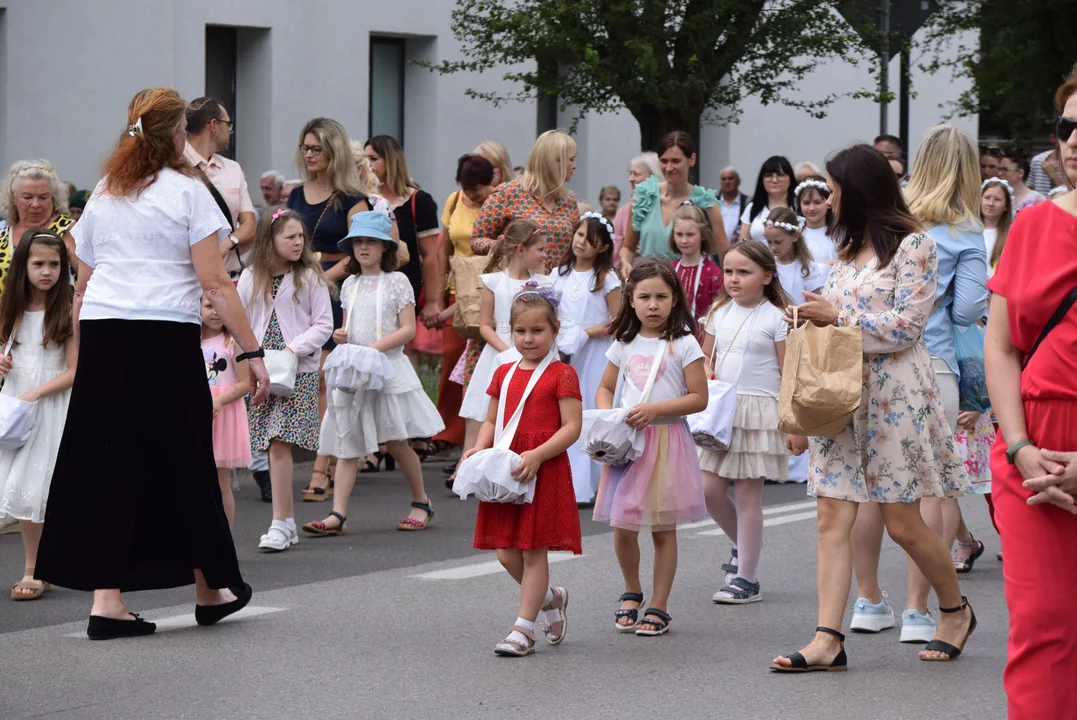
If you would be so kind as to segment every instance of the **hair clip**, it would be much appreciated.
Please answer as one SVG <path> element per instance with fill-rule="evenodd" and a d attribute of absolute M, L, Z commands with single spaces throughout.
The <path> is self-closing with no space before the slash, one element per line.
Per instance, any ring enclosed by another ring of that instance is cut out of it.
<path fill-rule="evenodd" d="M 282 207 L 273 213 L 272 220 L 274 222 L 287 212 L 287 208 Z"/>
<path fill-rule="evenodd" d="M 814 189 L 818 190 L 822 193 L 830 194 L 830 189 L 826 182 L 819 180 L 809 178 L 800 183 L 794 190 L 794 196 L 798 198 L 802 191 L 809 189 Z"/>
<path fill-rule="evenodd" d="M 143 136 L 143 132 L 142 117 L 140 116 L 135 123 L 128 126 L 127 131 L 130 136 Z"/>
<path fill-rule="evenodd" d="M 593 218 L 599 221 L 607 231 L 611 239 L 614 237 L 614 228 L 607 218 L 597 212 L 589 211 L 582 214 L 580 220 L 582 221 Z"/>

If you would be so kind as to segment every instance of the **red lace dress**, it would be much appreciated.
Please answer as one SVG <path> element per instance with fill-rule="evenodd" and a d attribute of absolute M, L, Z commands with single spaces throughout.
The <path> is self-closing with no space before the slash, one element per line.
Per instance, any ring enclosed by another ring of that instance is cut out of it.
<path fill-rule="evenodd" d="M 527 504 L 480 503 L 473 546 L 478 549 L 544 549 L 582 554 L 581 531 L 568 454 L 564 452 L 541 464 L 536 480 L 537 484 L 534 501 Z M 551 438 L 561 428 L 558 398 L 569 397 L 581 399 L 578 377 L 570 365 L 555 361 L 547 369 L 526 401 L 524 415 L 510 448 L 517 453 L 537 448 Z M 533 371 L 517 369 L 508 390 L 505 417 L 509 418 L 516 408 Z M 488 392 L 496 401 L 500 395 L 501 385 L 512 365 L 506 364 L 496 370 Z"/>

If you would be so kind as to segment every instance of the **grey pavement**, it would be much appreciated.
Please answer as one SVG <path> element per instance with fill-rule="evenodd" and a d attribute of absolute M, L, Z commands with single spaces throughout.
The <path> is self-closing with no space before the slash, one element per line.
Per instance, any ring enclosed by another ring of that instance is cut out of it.
<path fill-rule="evenodd" d="M 128 606 L 162 625 L 153 637 L 97 643 L 85 639 L 88 594 L 56 589 L 35 602 L 16 603 L 0 598 L 0 717 L 93 719 L 192 718 L 607 718 L 973 718 L 983 720 L 1006 717 L 1002 685 L 1007 619 L 995 536 L 980 498 L 964 500 L 967 521 L 989 550 L 961 586 L 975 606 L 981 624 L 960 660 L 950 664 L 919 662 L 915 645 L 900 645 L 896 628 L 877 635 L 849 635 L 850 672 L 779 677 L 766 671 L 772 656 L 797 650 L 810 639 L 815 622 L 815 528 L 803 486 L 770 484 L 764 494 L 768 514 L 760 576 L 765 600 L 750 606 L 717 606 L 711 602 L 730 543 L 709 524 L 680 532 L 680 563 L 670 607 L 674 620 L 670 634 L 654 639 L 619 634 L 611 627 L 621 584 L 608 527 L 584 519 L 584 556 L 552 555 L 551 581 L 570 590 L 570 625 L 565 644 L 553 648 L 541 640 L 536 655 L 520 659 L 496 658 L 491 651 L 515 619 L 518 591 L 491 554 L 471 549 L 475 504 L 451 497 L 434 465 L 427 472 L 428 489 L 439 515 L 428 531 L 397 533 L 395 523 L 408 509 L 403 478 L 387 473 L 363 476 L 352 500 L 348 537 L 302 539 L 299 546 L 277 556 L 260 554 L 254 549 L 271 516 L 248 478 L 238 498 L 236 540 L 242 568 L 256 593 L 249 609 L 211 629 L 194 626 L 192 588 L 130 594 Z M 904 554 L 887 540 L 882 559 L 882 580 L 897 613 L 904 607 Z M 19 536 L 0 536 L 0 571 L 14 583 L 22 567 Z M 298 504 L 298 522 L 324 517 L 329 503 Z M 309 474 L 309 465 L 297 467 L 297 489 Z M 649 572 L 649 541 L 642 539 L 645 572 Z"/>

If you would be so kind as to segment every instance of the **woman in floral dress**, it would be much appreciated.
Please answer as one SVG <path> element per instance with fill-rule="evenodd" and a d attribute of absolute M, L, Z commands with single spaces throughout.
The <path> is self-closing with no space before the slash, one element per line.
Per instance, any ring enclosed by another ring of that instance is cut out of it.
<path fill-rule="evenodd" d="M 862 403 L 846 428 L 833 438 L 811 438 L 809 493 L 818 498 L 818 628 L 814 639 L 800 652 L 776 658 L 770 667 L 778 672 L 842 669 L 848 664 L 840 631 L 851 584 L 851 532 L 860 502 L 879 502 L 889 535 L 912 557 L 937 592 L 941 614 L 935 638 L 920 654 L 921 660 L 944 661 L 958 657 L 975 625 L 975 616 L 960 592 L 951 557 L 940 536 L 923 524 L 918 501 L 923 496 L 953 496 L 963 494 L 968 482 L 943 411 L 923 333 L 933 307 L 938 278 L 938 262 L 934 240 L 922 233 L 906 205 L 885 158 L 866 144 L 839 151 L 827 164 L 839 257 L 821 296 L 806 292 L 807 302 L 798 307 L 800 317 L 821 326 L 861 327 L 864 353 Z"/>

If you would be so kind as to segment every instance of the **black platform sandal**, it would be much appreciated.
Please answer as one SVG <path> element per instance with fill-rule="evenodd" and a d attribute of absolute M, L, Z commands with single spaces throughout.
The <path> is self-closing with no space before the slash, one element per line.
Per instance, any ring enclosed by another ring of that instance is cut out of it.
<path fill-rule="evenodd" d="M 941 658 L 935 658 L 920 656 L 920 660 L 931 662 L 946 662 L 954 660 L 960 656 L 967 641 L 977 626 L 977 619 L 974 611 L 966 597 L 962 595 L 962 603 L 959 607 L 947 608 L 939 608 L 940 613 L 957 613 L 968 607 L 971 617 L 968 631 L 960 647 L 936 639 L 929 642 L 922 652 L 934 651 L 946 653 L 947 657 Z"/>
<path fill-rule="evenodd" d="M 959 558 L 955 556 L 953 559 L 956 573 L 963 574 L 971 572 L 974 567 L 975 562 L 985 553 L 985 547 L 983 542 L 974 537 L 970 542 L 956 541 L 959 547 L 966 550 L 972 550 L 971 556 L 964 558 Z"/>
<path fill-rule="evenodd" d="M 642 607 L 644 599 L 643 593 L 631 592 L 626 592 L 619 597 L 619 602 L 631 601 L 638 604 L 638 608 L 622 609 L 618 609 L 615 613 L 615 628 L 621 632 L 634 632 L 638 622 L 639 612 Z M 627 625 L 621 624 L 618 620 L 623 617 L 627 617 L 631 620 L 631 624 Z"/>
<path fill-rule="evenodd" d="M 802 653 L 796 652 L 786 657 L 791 661 L 791 666 L 787 667 L 775 662 L 770 663 L 770 670 L 775 672 L 784 673 L 831 672 L 846 671 L 848 667 L 847 656 L 844 647 L 845 635 L 831 628 L 820 626 L 815 631 L 826 633 L 838 638 L 842 645 L 841 649 L 829 665 L 819 664 L 809 665 Z"/>

